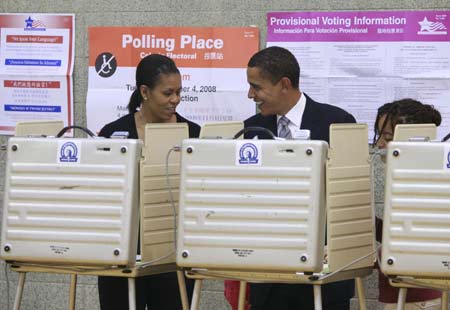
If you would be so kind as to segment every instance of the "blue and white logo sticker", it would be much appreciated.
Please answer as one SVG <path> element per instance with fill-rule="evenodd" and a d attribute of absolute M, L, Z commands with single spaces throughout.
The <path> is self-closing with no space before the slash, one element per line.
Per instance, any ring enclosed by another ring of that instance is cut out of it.
<path fill-rule="evenodd" d="M 57 162 L 60 163 L 79 163 L 80 161 L 81 146 L 78 142 L 70 141 L 65 142 L 63 141 L 59 143 L 58 150 L 58 158 Z"/>
<path fill-rule="evenodd" d="M 446 145 L 444 149 L 444 169 L 450 169 L 450 146 Z"/>
<path fill-rule="evenodd" d="M 24 19 L 25 25 L 24 31 L 44 31 L 46 30 L 46 26 L 41 20 L 32 19 L 30 15 L 25 21 Z"/>
<path fill-rule="evenodd" d="M 239 141 L 236 145 L 236 165 L 259 166 L 261 165 L 262 157 L 262 153 L 261 142 L 254 141 L 250 142 L 246 141 Z"/>

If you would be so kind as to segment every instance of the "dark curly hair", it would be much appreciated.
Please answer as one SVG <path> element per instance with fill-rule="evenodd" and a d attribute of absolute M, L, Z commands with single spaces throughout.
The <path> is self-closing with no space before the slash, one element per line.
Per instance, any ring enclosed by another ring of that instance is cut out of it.
<path fill-rule="evenodd" d="M 379 139 L 381 134 L 390 120 L 391 130 L 393 132 L 397 124 L 423 124 L 432 123 L 438 126 L 441 124 L 441 114 L 431 105 L 424 104 L 414 99 L 407 98 L 391 102 L 385 104 L 378 109 L 374 127 L 374 132 L 373 145 L 375 145 Z M 377 125 L 383 115 L 387 115 L 382 125 L 380 131 Z"/>

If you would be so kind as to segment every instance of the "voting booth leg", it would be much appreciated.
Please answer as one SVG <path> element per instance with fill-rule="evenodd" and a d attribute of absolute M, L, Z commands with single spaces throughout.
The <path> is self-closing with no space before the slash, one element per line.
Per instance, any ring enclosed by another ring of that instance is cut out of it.
<path fill-rule="evenodd" d="M 397 306 L 397 310 L 403 310 L 405 306 L 407 292 L 407 288 L 400 288 L 399 291 Z"/>
<path fill-rule="evenodd" d="M 76 296 L 77 274 L 71 274 L 70 277 L 70 282 L 69 301 L 69 309 L 71 310 L 75 310 Z"/>
<path fill-rule="evenodd" d="M 238 304 L 238 310 L 244 310 L 245 308 L 246 292 L 247 282 L 245 281 L 240 281 L 239 297 Z"/>
<path fill-rule="evenodd" d="M 135 278 L 128 278 L 128 294 L 129 306 L 129 310 L 136 310 L 136 285 Z"/>
<path fill-rule="evenodd" d="M 22 296 L 25 281 L 26 273 L 24 272 L 19 272 L 19 276 L 17 289 L 15 299 L 14 306 L 14 310 L 19 310 L 20 308 L 20 307 Z"/>
<path fill-rule="evenodd" d="M 185 280 L 184 276 L 183 271 L 179 270 L 177 270 L 177 276 L 180 294 L 181 297 L 182 307 L 183 310 L 189 310 L 189 305 L 187 293 Z"/>
<path fill-rule="evenodd" d="M 365 296 L 364 290 L 363 279 L 360 277 L 356 277 L 355 280 L 357 291 L 358 298 L 359 304 L 359 308 L 360 310 L 364 310 L 366 309 Z"/>
<path fill-rule="evenodd" d="M 444 291 L 442 292 L 441 303 L 441 309 L 444 310 L 448 310 L 448 291 Z"/>
<path fill-rule="evenodd" d="M 198 310 L 199 308 L 200 292 L 201 294 L 202 280 L 200 279 L 196 279 L 195 282 L 193 295 L 192 299 L 191 310 Z"/>
<path fill-rule="evenodd" d="M 313 285 L 314 295 L 314 309 L 317 310 L 322 310 L 322 304 L 321 289 L 321 285 Z"/>

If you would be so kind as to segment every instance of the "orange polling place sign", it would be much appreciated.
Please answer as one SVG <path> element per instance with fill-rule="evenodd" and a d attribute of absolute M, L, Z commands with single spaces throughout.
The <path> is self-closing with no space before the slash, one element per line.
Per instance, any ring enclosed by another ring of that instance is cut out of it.
<path fill-rule="evenodd" d="M 89 66 L 95 66 L 96 58 L 104 52 L 112 53 L 119 67 L 136 67 L 140 60 L 151 53 L 157 53 L 165 55 L 173 59 L 179 67 L 204 68 L 245 68 L 249 59 L 255 52 L 255 47 L 259 46 L 258 28 L 252 27 L 227 28 L 205 27 L 198 28 L 194 27 L 91 27 L 89 31 L 89 41 L 97 43 L 90 46 L 89 57 Z M 236 52 L 238 46 L 239 52 Z"/>

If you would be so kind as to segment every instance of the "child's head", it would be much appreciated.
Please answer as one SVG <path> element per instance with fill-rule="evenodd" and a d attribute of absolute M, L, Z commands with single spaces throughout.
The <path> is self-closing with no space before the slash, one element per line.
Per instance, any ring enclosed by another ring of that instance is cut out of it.
<path fill-rule="evenodd" d="M 378 110 L 375 122 L 374 130 L 375 134 L 373 140 L 373 145 L 381 148 L 385 148 L 388 142 L 389 142 L 393 139 L 395 126 L 398 124 L 423 124 L 432 123 L 439 127 L 441 121 L 441 115 L 433 106 L 424 104 L 416 100 L 408 98 L 387 103 L 380 107 Z"/>

